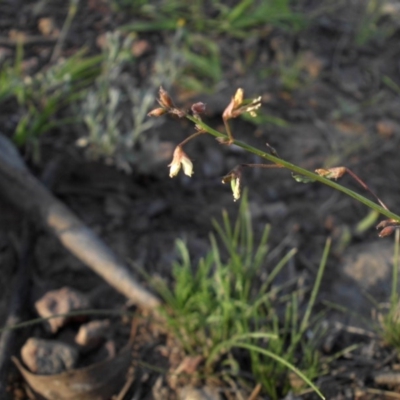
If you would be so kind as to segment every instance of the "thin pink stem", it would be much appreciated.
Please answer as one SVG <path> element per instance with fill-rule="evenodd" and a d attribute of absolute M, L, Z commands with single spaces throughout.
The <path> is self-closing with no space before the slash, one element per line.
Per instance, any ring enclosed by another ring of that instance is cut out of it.
<path fill-rule="evenodd" d="M 186 144 L 191 140 L 202 134 L 206 133 L 205 129 L 200 131 L 196 132 L 191 135 L 181 142 L 178 146 L 182 147 Z"/>
<path fill-rule="evenodd" d="M 350 170 L 351 169 L 346 168 L 346 172 L 350 174 L 350 176 L 354 179 L 366 190 L 371 193 L 372 196 L 375 197 L 375 198 L 382 207 L 387 210 L 390 211 L 386 205 L 380 199 L 368 186 L 365 182 L 360 179 L 355 173 Z"/>

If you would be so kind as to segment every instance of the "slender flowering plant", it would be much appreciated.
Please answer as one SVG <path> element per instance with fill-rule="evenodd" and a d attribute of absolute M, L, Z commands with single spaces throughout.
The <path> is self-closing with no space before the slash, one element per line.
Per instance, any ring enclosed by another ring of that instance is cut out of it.
<path fill-rule="evenodd" d="M 352 171 L 344 166 L 326 169 L 316 169 L 314 173 L 280 158 L 276 150 L 267 144 L 268 152 L 260 150 L 240 141 L 234 139 L 229 123 L 230 120 L 238 117 L 243 114 L 247 113 L 254 117 L 261 106 L 261 97 L 250 99 L 245 99 L 243 89 L 239 88 L 229 102 L 222 115 L 225 129 L 224 133 L 217 131 L 202 121 L 201 115 L 206 111 L 206 105 L 201 102 L 194 103 L 188 111 L 176 106 L 171 97 L 161 86 L 157 100 L 159 106 L 147 114 L 152 117 L 159 117 L 166 114 L 171 114 L 182 118 L 186 118 L 194 123 L 195 132 L 176 146 L 171 164 L 169 164 L 171 178 L 175 177 L 181 169 L 187 176 L 191 177 L 193 173 L 193 163 L 183 150 L 185 144 L 203 134 L 209 134 L 215 137 L 219 143 L 226 145 L 234 144 L 270 162 L 269 164 L 239 164 L 222 178 L 222 183 L 230 183 L 234 201 L 239 200 L 241 195 L 242 179 L 242 169 L 247 168 L 263 168 L 268 169 L 283 168 L 291 171 L 293 177 L 296 181 L 305 183 L 317 181 L 344 193 L 383 215 L 388 217 L 377 225 L 380 237 L 390 236 L 396 229 L 400 229 L 400 216 L 390 211 L 380 198 Z M 359 185 L 373 196 L 376 203 L 359 194 L 335 182 L 346 174 L 353 178 Z"/>

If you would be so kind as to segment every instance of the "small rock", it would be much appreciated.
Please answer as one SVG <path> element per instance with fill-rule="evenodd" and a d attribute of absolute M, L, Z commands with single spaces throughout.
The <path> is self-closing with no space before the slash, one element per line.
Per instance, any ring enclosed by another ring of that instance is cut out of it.
<path fill-rule="evenodd" d="M 365 293 L 372 297 L 378 303 L 388 301 L 391 292 L 392 278 L 393 254 L 393 243 L 382 239 L 368 243 L 364 243 L 349 247 L 344 253 L 342 262 L 336 266 L 335 280 L 331 284 L 331 292 L 329 296 L 329 300 L 347 308 L 355 314 L 359 314 L 365 317 L 371 317 L 371 303 Z M 345 320 L 349 323 L 363 327 L 361 318 L 351 318 L 351 321 Z"/>
<path fill-rule="evenodd" d="M 51 375 L 60 373 L 72 369 L 76 364 L 79 354 L 77 349 L 65 343 L 57 341 L 34 338 L 29 338 L 21 350 L 21 357 L 26 366 L 34 373 L 41 375 Z"/>
<path fill-rule="evenodd" d="M 110 324 L 110 320 L 98 320 L 96 321 L 92 321 L 85 324 L 81 325 L 77 334 L 75 338 L 75 342 L 79 345 L 84 346 L 96 346 L 100 343 L 107 338 L 109 332 Z"/>
<path fill-rule="evenodd" d="M 53 19 L 51 18 L 40 18 L 38 22 L 38 30 L 41 32 L 43 36 L 49 37 L 53 37 L 57 38 L 58 37 L 60 32 L 59 31 L 56 26 Z"/>
<path fill-rule="evenodd" d="M 385 120 L 381 120 L 376 123 L 376 127 L 377 133 L 381 136 L 386 139 L 390 139 L 394 134 L 399 132 L 400 130 L 400 129 L 399 125 L 392 120 L 388 119 L 383 119 Z"/>
<path fill-rule="evenodd" d="M 68 287 L 64 287 L 60 289 L 47 292 L 42 298 L 35 302 L 35 308 L 40 317 L 47 318 L 55 315 L 68 313 L 72 311 L 81 310 L 89 308 L 90 304 L 88 297 L 80 292 Z M 64 316 L 63 317 L 53 318 L 47 321 L 50 327 L 51 332 L 53 333 L 57 332 L 59 328 L 65 325 L 67 321 L 72 318 Z"/>
<path fill-rule="evenodd" d="M 186 386 L 179 390 L 179 400 L 220 400 L 221 398 L 219 393 L 217 389 L 209 386 L 205 386 L 201 388 L 195 388 L 191 386 Z"/>
<path fill-rule="evenodd" d="M 142 39 L 141 39 L 133 42 L 131 49 L 132 54 L 136 57 L 138 58 L 151 51 L 151 46 L 149 41 Z"/>

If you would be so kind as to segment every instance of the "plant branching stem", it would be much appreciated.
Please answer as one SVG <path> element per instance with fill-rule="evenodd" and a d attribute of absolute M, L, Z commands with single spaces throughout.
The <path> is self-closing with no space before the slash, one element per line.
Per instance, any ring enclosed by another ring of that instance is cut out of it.
<path fill-rule="evenodd" d="M 223 118 L 225 128 L 228 135 L 229 140 L 228 144 L 234 143 L 234 139 L 230 128 L 228 120 L 224 119 Z"/>
<path fill-rule="evenodd" d="M 285 167 L 279 164 L 239 164 L 243 167 L 258 168 L 272 169 L 283 168 Z"/>
<path fill-rule="evenodd" d="M 363 181 L 353 172 L 350 169 L 346 168 L 347 173 L 355 179 L 363 188 L 371 193 L 371 195 L 375 197 L 375 198 L 378 202 L 384 209 L 389 210 L 388 208 L 378 196 L 371 190 L 367 184 Z"/>
<path fill-rule="evenodd" d="M 326 185 L 347 195 L 362 203 L 368 207 L 391 219 L 398 221 L 400 221 L 400 216 L 390 211 L 357 193 L 339 184 L 296 165 L 260 150 L 241 141 L 237 140 L 233 140 L 233 144 L 260 157 L 270 161 L 277 165 L 281 165 L 282 167 L 298 174 L 300 174 Z M 187 114 L 187 118 L 202 128 L 207 132 L 216 138 L 229 139 L 227 136 L 209 126 L 203 122 L 198 120 Z"/>
<path fill-rule="evenodd" d="M 399 261 L 400 239 L 400 232 L 397 228 L 395 234 L 394 246 L 394 250 L 393 269 L 392 278 L 391 301 L 391 306 L 394 310 L 398 305 L 398 277 Z"/>
<path fill-rule="evenodd" d="M 177 146 L 182 147 L 186 144 L 191 140 L 201 135 L 201 134 L 208 133 L 204 130 L 201 130 L 201 131 L 196 132 L 191 135 L 184 140 Z"/>

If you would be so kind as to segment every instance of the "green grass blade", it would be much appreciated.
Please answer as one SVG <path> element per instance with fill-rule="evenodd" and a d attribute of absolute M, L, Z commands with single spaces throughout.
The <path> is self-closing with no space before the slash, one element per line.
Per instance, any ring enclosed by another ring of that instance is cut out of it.
<path fill-rule="evenodd" d="M 265 225 L 261 239 L 255 254 L 254 256 L 254 260 L 253 260 L 255 267 L 253 267 L 257 270 L 259 269 L 265 257 L 268 252 L 269 248 L 267 244 L 269 236 L 271 230 L 271 226 L 269 224 Z"/>
<path fill-rule="evenodd" d="M 294 256 L 297 252 L 298 250 L 295 248 L 293 248 L 284 256 L 274 268 L 268 276 L 268 277 L 264 285 L 268 287 L 276 277 L 282 269 Z"/>
<path fill-rule="evenodd" d="M 206 368 L 209 368 L 214 362 L 217 356 L 224 351 L 225 352 L 234 347 L 238 347 L 236 345 L 244 340 L 255 339 L 278 339 L 278 335 L 274 333 L 258 332 L 249 332 L 247 333 L 233 336 L 233 337 L 218 344 L 212 349 L 206 362 Z"/>
<path fill-rule="evenodd" d="M 254 3 L 254 0 L 242 0 L 241 2 L 234 7 L 233 8 L 226 17 L 226 20 L 230 22 L 231 23 L 233 22 L 245 13 L 247 9 L 251 7 Z"/>
<path fill-rule="evenodd" d="M 398 279 L 399 259 L 400 237 L 400 231 L 398 228 L 395 233 L 394 245 L 394 249 L 393 270 L 392 277 L 391 300 L 391 307 L 394 308 L 398 306 L 398 297 L 399 299 L 398 292 Z"/>
<path fill-rule="evenodd" d="M 299 333 L 302 335 L 308 327 L 309 321 L 311 315 L 312 309 L 315 303 L 316 299 L 320 286 L 322 278 L 326 265 L 331 245 L 331 238 L 327 238 L 326 242 L 316 278 L 308 305 L 301 324 Z"/>
<path fill-rule="evenodd" d="M 240 347 L 252 351 L 260 353 L 275 360 L 276 361 L 289 369 L 295 373 L 308 385 L 316 392 L 321 399 L 325 400 L 324 396 L 316 386 L 297 368 L 283 358 L 274 353 L 251 344 L 243 343 L 236 343 L 234 347 Z"/>

